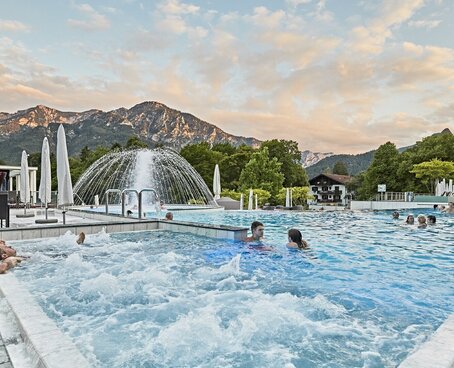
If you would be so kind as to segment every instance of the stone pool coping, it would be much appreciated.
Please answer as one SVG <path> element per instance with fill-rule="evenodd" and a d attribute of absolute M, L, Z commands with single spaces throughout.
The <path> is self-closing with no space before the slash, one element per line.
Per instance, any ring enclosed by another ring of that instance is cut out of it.
<path fill-rule="evenodd" d="M 16 278 L 13 274 L 8 274 L 0 276 L 0 295 L 5 298 L 13 314 L 23 340 L 27 346 L 33 362 L 33 366 L 37 368 L 87 368 L 91 366 L 69 337 L 64 334 L 57 326 L 55 322 L 50 319 L 36 302 L 29 292 Z"/>
<path fill-rule="evenodd" d="M 237 240 L 243 240 L 246 238 L 248 229 L 246 228 L 218 225 L 202 224 L 198 223 L 152 219 L 144 220 L 117 218 L 116 221 L 91 222 L 63 225 L 59 224 L 43 226 L 33 226 L 21 228 L 0 228 L 0 238 L 7 241 L 57 237 L 63 235 L 69 231 L 75 234 L 83 232 L 87 235 L 98 233 L 104 229 L 107 233 L 158 230 L 163 230 L 188 233 L 196 235 L 222 239 Z"/>
<path fill-rule="evenodd" d="M 454 368 L 454 314 L 451 314 L 430 338 L 430 339 L 421 346 L 404 360 L 399 366 L 399 368 Z"/>

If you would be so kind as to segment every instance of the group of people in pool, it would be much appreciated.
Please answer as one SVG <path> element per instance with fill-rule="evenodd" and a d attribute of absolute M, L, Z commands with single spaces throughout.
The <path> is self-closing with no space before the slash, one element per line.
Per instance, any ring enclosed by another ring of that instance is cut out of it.
<path fill-rule="evenodd" d="M 436 216 L 434 215 L 430 215 L 426 216 L 422 214 L 419 214 L 416 219 L 417 219 L 418 228 L 424 228 L 428 226 L 426 225 L 435 225 L 436 223 Z M 415 219 L 414 215 L 411 213 L 407 215 L 405 222 L 406 225 L 414 225 L 415 223 Z M 398 211 L 394 211 L 392 215 L 393 219 L 399 219 L 400 215 Z"/>
<path fill-rule="evenodd" d="M 24 259 L 29 257 L 21 256 L 17 256 L 17 253 L 15 249 L 7 244 L 4 240 L 0 240 L 0 274 L 4 274 L 10 269 L 14 267 Z M 75 242 L 79 245 L 84 243 L 86 237 L 84 232 L 80 232 Z"/>
<path fill-rule="evenodd" d="M 263 239 L 265 226 L 259 221 L 254 221 L 251 225 L 251 229 L 252 235 L 248 237 L 243 241 L 248 242 L 257 242 L 258 244 L 257 249 L 264 250 L 273 250 L 273 248 L 264 245 L 260 243 Z M 302 237 L 301 232 L 297 229 L 291 228 L 293 229 L 288 230 L 288 240 L 287 247 L 293 249 L 308 249 L 308 244 Z"/>

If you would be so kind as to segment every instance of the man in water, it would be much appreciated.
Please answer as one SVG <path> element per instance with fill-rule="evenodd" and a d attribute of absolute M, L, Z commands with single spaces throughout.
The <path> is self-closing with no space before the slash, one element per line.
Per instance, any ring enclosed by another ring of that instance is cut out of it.
<path fill-rule="evenodd" d="M 252 236 L 246 238 L 245 240 L 246 242 L 261 241 L 263 238 L 264 230 L 264 226 L 261 222 L 257 221 L 253 221 L 255 222 L 252 222 L 251 227 Z"/>
<path fill-rule="evenodd" d="M 171 221 L 169 220 L 173 220 L 173 213 L 171 212 L 167 212 L 165 216 L 165 219 Z"/>
<path fill-rule="evenodd" d="M 392 218 L 395 219 L 399 219 L 400 215 L 398 211 L 394 211 L 392 215 Z"/>

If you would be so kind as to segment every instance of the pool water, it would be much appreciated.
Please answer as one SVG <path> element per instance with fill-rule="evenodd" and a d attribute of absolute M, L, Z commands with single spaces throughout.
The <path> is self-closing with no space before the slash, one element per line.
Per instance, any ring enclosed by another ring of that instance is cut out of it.
<path fill-rule="evenodd" d="M 81 351 L 94 367 L 395 367 L 414 349 L 427 339 L 454 309 L 454 216 L 437 214 L 437 225 L 424 229 L 403 225 L 403 220 L 393 221 L 389 212 L 373 213 L 338 212 L 307 212 L 301 213 L 253 212 L 180 213 L 176 211 L 173 219 L 245 226 L 258 219 L 265 224 L 265 243 L 275 248 L 273 252 L 259 251 L 243 243 L 161 231 L 115 234 L 102 233 L 88 236 L 85 245 L 77 247 L 74 234 L 56 238 L 14 243 L 20 253 L 33 256 L 13 272 L 25 283 L 49 316 L 73 339 Z M 286 250 L 286 230 L 291 227 L 299 228 L 310 245 L 308 251 Z"/>

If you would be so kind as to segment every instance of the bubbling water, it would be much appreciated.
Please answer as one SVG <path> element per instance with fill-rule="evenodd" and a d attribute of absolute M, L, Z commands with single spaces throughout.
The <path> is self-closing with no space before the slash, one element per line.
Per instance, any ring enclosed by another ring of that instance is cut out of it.
<path fill-rule="evenodd" d="M 76 204 L 89 203 L 94 203 L 94 197 L 98 195 L 100 203 L 106 203 L 106 190 L 111 189 L 116 189 L 120 191 L 127 189 L 133 189 L 139 192 L 144 189 L 151 188 L 155 190 L 161 200 L 168 204 L 192 204 L 212 206 L 217 206 L 210 191 L 202 178 L 186 160 L 173 150 L 160 148 L 152 150 L 146 149 L 112 152 L 99 159 L 90 166 L 80 178 L 74 188 Z M 144 203 L 152 204 L 156 200 L 152 192 L 144 192 Z M 120 197 L 119 193 L 109 194 L 109 203 L 120 203 Z M 127 203 L 134 203 L 138 199 L 130 192 L 127 197 Z"/>

